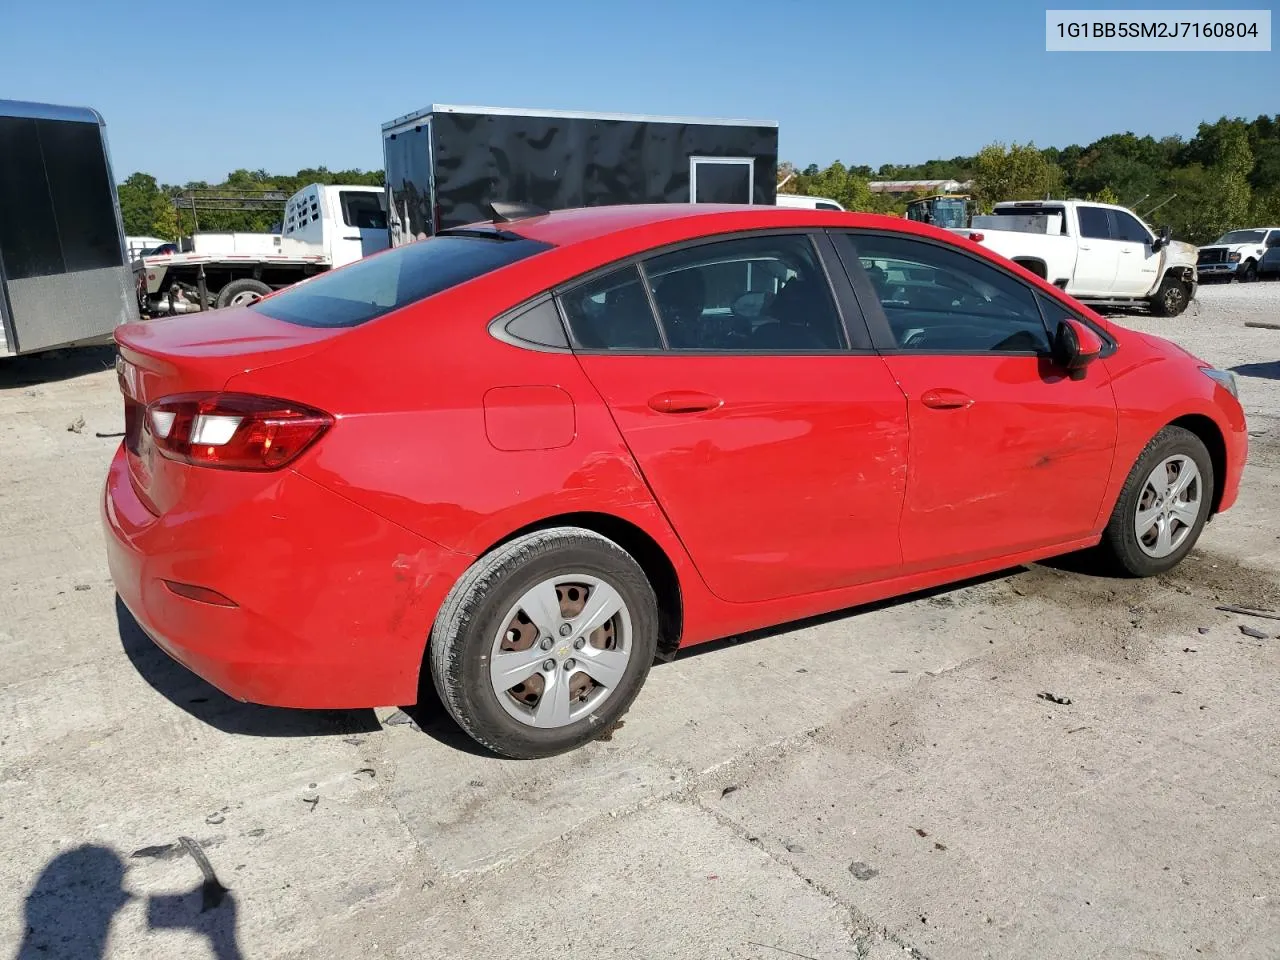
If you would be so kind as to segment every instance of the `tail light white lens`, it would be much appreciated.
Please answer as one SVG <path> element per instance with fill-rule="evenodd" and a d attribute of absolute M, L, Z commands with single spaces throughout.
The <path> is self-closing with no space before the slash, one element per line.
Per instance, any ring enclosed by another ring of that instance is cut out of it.
<path fill-rule="evenodd" d="M 294 459 L 319 438 L 334 421 L 330 415 L 306 406 L 279 399 L 242 394 L 189 394 L 163 398 L 148 406 L 147 429 L 157 449 L 168 458 L 196 465 L 238 470 L 261 471 L 278 469 Z"/>
<path fill-rule="evenodd" d="M 157 439 L 164 439 L 168 437 L 176 417 L 176 412 L 158 409 L 154 409 L 150 411 L 151 427 L 151 432 Z"/>

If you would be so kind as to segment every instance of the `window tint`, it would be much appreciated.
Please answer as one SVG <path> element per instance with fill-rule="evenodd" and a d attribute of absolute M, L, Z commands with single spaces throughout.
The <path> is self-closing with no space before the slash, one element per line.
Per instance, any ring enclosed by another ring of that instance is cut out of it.
<path fill-rule="evenodd" d="M 1081 205 L 1077 209 L 1082 237 L 1101 239 L 1110 239 L 1110 232 L 1108 218 L 1108 211 L 1104 208 L 1085 206 Z"/>
<path fill-rule="evenodd" d="M 847 235 L 845 239 L 854 247 L 858 261 L 870 277 L 899 349 L 934 353 L 957 352 L 1046 352 L 1050 343 L 1033 292 L 1020 281 L 996 267 L 942 246 L 906 238 L 880 235 Z"/>
<path fill-rule="evenodd" d="M 636 267 L 630 266 L 613 271 L 572 289 L 560 298 L 573 336 L 579 346 L 592 350 L 650 350 L 662 348 L 661 338 Z"/>
<path fill-rule="evenodd" d="M 1111 230 L 1112 238 L 1128 242 L 1148 243 L 1151 238 L 1149 234 L 1136 218 L 1123 211 L 1112 210 L 1108 212 L 1112 219 Z"/>
<path fill-rule="evenodd" d="M 1268 234 L 1266 241 L 1266 247 L 1269 248 L 1280 246 L 1280 230 L 1273 230 Z"/>
<path fill-rule="evenodd" d="M 528 239 L 504 239 L 473 236 L 440 236 L 410 244 L 355 263 L 341 269 L 309 279 L 250 307 L 271 317 L 304 326 L 323 327 L 352 327 L 550 248 L 547 244 Z"/>
<path fill-rule="evenodd" d="M 822 201 L 816 203 L 815 207 L 820 210 L 841 211 L 841 207 L 833 203 L 821 202 Z"/>
<path fill-rule="evenodd" d="M 830 351 L 844 348 L 840 320 L 814 247 L 806 235 L 790 235 L 744 238 L 696 246 L 646 260 L 643 266 L 671 349 L 750 351 Z"/>
<path fill-rule="evenodd" d="M 509 337 L 533 345 L 560 348 L 567 348 L 569 345 L 554 301 L 547 299 L 522 311 L 503 325 L 505 332 Z"/>
<path fill-rule="evenodd" d="M 344 191 L 340 195 L 344 223 L 349 227 L 376 229 L 387 229 L 387 217 L 382 205 L 382 198 L 377 194 L 364 192 Z"/>

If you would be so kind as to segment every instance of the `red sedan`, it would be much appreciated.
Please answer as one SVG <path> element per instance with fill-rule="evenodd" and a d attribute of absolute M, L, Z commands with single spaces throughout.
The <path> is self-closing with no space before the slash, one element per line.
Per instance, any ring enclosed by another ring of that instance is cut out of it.
<path fill-rule="evenodd" d="M 119 595 L 157 645 L 232 697 L 269 705 L 328 708 L 412 703 L 427 670 L 448 710 L 477 741 L 509 757 L 541 757 L 581 745 L 609 727 L 635 699 L 653 661 L 685 646 L 1088 547 L 1128 575 L 1154 575 L 1180 562 L 1210 517 L 1234 503 L 1246 454 L 1246 426 L 1233 379 L 1165 341 L 1118 327 L 1021 269 L 956 236 L 902 219 L 798 209 L 666 205 L 593 208 L 494 220 L 385 252 L 238 309 L 123 326 L 117 333 L 128 432 L 107 476 L 104 510 L 110 565 Z"/>

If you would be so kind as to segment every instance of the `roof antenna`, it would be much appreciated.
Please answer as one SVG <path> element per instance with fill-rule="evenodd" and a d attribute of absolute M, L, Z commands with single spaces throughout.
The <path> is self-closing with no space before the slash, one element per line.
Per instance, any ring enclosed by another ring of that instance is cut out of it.
<path fill-rule="evenodd" d="M 493 222 L 510 222 L 523 219 L 548 215 L 549 211 L 533 204 L 520 202 L 502 201 L 494 201 L 489 204 Z"/>

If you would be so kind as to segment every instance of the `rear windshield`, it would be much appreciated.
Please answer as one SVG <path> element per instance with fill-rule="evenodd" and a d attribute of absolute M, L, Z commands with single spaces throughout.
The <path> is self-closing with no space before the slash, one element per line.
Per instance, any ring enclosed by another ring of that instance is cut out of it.
<path fill-rule="evenodd" d="M 310 327 L 353 327 L 550 248 L 548 244 L 507 234 L 501 236 L 474 234 L 465 236 L 439 236 L 402 246 L 330 273 L 322 274 L 255 304 L 250 308 L 279 320 Z"/>

